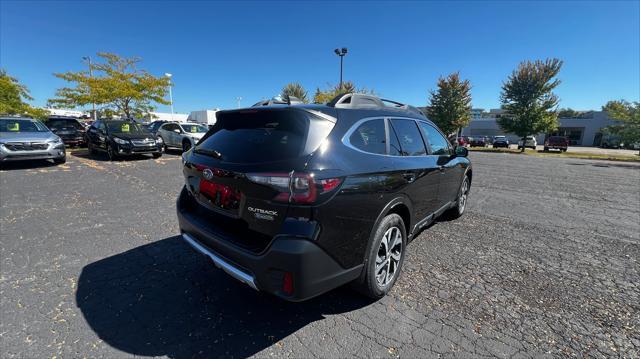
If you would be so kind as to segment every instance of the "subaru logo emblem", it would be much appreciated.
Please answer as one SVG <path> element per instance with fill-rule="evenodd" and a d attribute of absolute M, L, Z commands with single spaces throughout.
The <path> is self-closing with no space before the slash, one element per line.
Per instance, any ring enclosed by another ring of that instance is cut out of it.
<path fill-rule="evenodd" d="M 203 175 L 206 180 L 211 180 L 213 177 L 213 173 L 211 169 L 207 168 L 203 170 Z"/>

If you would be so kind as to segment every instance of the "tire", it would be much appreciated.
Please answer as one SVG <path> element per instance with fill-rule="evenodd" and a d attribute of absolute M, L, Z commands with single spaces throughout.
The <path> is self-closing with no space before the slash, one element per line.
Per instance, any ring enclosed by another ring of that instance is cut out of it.
<path fill-rule="evenodd" d="M 54 164 L 58 165 L 66 163 L 66 154 L 64 157 L 60 158 L 53 159 Z"/>
<path fill-rule="evenodd" d="M 467 204 L 468 197 L 470 189 L 470 183 L 469 176 L 465 175 L 465 176 L 460 186 L 458 194 L 456 200 L 455 206 L 444 212 L 443 217 L 450 220 L 456 219 L 462 216 L 465 212 Z"/>
<path fill-rule="evenodd" d="M 153 153 L 152 155 L 154 159 L 160 158 L 162 155 L 162 153 L 160 152 L 156 153 Z"/>
<path fill-rule="evenodd" d="M 548 152 L 549 150 L 549 148 L 548 147 L 544 147 L 544 152 Z"/>
<path fill-rule="evenodd" d="M 91 143 L 92 142 L 88 142 L 87 145 L 87 147 L 89 155 L 95 155 L 96 152 Z"/>
<path fill-rule="evenodd" d="M 114 161 L 118 159 L 118 158 L 117 154 L 113 151 L 113 149 L 111 145 L 107 145 L 107 155 L 110 161 Z"/>
<path fill-rule="evenodd" d="M 183 152 L 186 152 L 190 150 L 192 146 L 190 141 L 183 141 L 182 148 Z"/>
<path fill-rule="evenodd" d="M 405 226 L 402 219 L 399 215 L 394 213 L 386 216 L 379 224 L 368 248 L 366 259 L 361 277 L 356 287 L 363 294 L 374 299 L 379 299 L 386 295 L 391 289 L 400 275 L 405 256 L 405 250 L 407 242 L 407 238 Z M 391 243 L 391 251 L 389 251 L 389 243 Z"/>

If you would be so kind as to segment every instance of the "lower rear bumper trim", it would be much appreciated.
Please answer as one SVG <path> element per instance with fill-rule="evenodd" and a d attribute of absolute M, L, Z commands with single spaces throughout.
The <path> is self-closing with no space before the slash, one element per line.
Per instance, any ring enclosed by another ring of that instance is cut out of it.
<path fill-rule="evenodd" d="M 255 282 L 255 278 L 251 275 L 239 269 L 205 247 L 203 246 L 187 233 L 183 233 L 182 236 L 187 243 L 197 251 L 207 256 L 213 261 L 215 265 L 237 280 L 246 284 L 258 292 L 259 290 Z"/>

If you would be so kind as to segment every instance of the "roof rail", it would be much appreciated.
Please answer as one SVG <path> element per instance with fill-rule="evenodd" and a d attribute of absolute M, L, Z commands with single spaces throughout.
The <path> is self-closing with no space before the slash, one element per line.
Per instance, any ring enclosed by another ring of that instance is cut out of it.
<path fill-rule="evenodd" d="M 303 104 L 303 101 L 296 97 L 292 96 L 284 95 L 286 96 L 277 96 L 272 98 L 268 100 L 263 100 L 259 102 L 252 105 L 252 107 L 256 107 L 265 106 L 276 104 L 283 104 L 290 105 Z"/>
<path fill-rule="evenodd" d="M 328 103 L 327 106 L 338 108 L 382 108 L 389 107 L 403 110 L 418 114 L 424 117 L 424 113 L 417 108 L 406 104 L 386 99 L 382 99 L 374 95 L 355 93 L 344 93 L 337 96 Z"/>

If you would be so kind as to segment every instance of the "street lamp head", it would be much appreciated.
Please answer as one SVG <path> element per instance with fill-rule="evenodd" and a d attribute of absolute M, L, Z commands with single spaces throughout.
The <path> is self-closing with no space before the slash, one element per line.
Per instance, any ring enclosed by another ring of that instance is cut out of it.
<path fill-rule="evenodd" d="M 348 49 L 345 47 L 342 48 L 342 53 L 343 55 L 347 53 Z"/>
<path fill-rule="evenodd" d="M 337 55 L 341 55 L 340 50 L 336 48 L 334 51 L 336 54 Z"/>

